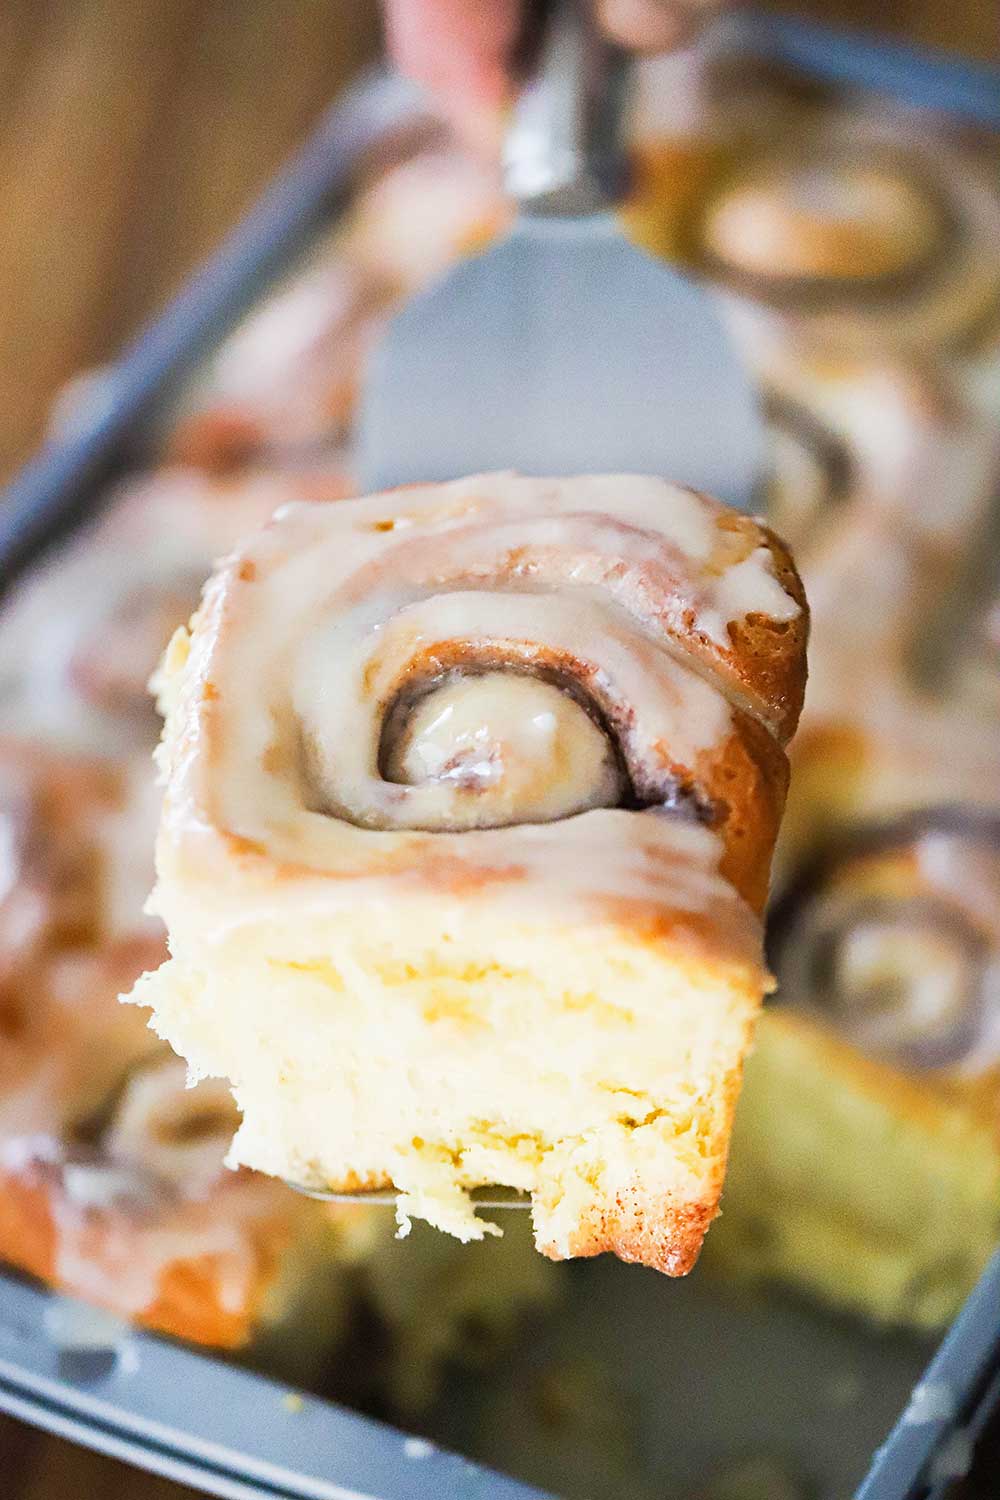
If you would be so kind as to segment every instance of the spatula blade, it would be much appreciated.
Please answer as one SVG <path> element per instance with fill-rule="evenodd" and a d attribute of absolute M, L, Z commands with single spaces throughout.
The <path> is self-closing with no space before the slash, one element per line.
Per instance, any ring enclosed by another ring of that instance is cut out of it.
<path fill-rule="evenodd" d="M 752 508 L 765 448 L 757 392 L 712 302 L 702 290 L 628 242 L 609 213 L 575 218 L 524 217 L 504 242 L 460 266 L 396 315 L 371 362 L 361 414 L 360 467 L 368 490 L 510 467 L 534 475 L 624 471 L 654 473 L 711 493 L 741 509 Z"/>

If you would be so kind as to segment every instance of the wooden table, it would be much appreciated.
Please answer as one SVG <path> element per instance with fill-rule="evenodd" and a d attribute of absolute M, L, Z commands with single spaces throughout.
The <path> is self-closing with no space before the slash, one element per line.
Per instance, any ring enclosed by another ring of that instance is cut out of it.
<path fill-rule="evenodd" d="M 0 0 L 0 475 L 38 441 L 52 394 L 76 369 L 109 358 L 144 317 L 164 300 L 243 212 L 348 75 L 377 45 L 377 18 L 372 0 Z"/>

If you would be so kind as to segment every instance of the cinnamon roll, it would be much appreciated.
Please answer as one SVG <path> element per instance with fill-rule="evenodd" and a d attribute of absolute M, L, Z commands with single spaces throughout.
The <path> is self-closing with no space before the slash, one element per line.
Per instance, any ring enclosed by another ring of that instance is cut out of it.
<path fill-rule="evenodd" d="M 191 617 L 209 570 L 245 530 L 264 521 L 281 498 L 293 493 L 308 499 L 336 498 L 347 489 L 339 470 L 305 469 L 286 475 L 258 470 L 234 479 L 211 479 L 191 469 L 167 468 L 126 480 L 106 515 L 27 579 L 0 613 L 0 726 L 15 734 L 38 733 L 70 747 L 118 754 L 124 745 L 151 743 L 158 727 L 147 684 L 174 629 Z"/>
<path fill-rule="evenodd" d="M 995 812 L 954 807 L 930 809 L 855 827 L 819 847 L 772 911 L 769 945 L 782 1003 L 770 1010 L 759 1027 L 736 1126 L 721 1227 L 711 1249 L 730 1271 L 788 1281 L 878 1320 L 934 1328 L 953 1317 L 1000 1238 L 1000 820 Z"/>
<path fill-rule="evenodd" d="M 943 804 L 957 804 L 984 811 L 1000 806 L 1000 758 L 997 753 L 997 716 L 992 706 L 914 689 L 900 671 L 886 671 L 875 666 L 867 673 L 860 655 L 854 657 L 855 673 L 852 686 L 849 654 L 826 664 L 821 663 L 817 706 L 807 708 L 792 755 L 793 775 L 779 862 L 778 884 L 783 884 L 808 850 L 840 828 L 873 818 L 893 816 Z"/>
<path fill-rule="evenodd" d="M 395 306 L 441 274 L 449 264 L 484 244 L 500 230 L 509 214 L 495 172 L 459 150 L 425 142 L 423 149 L 403 159 L 363 188 L 332 236 L 228 338 L 191 385 L 174 417 L 166 444 L 168 459 L 222 473 L 260 462 L 285 463 L 326 450 L 340 453 L 349 447 L 361 378 L 368 355 Z"/>
<path fill-rule="evenodd" d="M 902 554 L 911 614 L 909 633 L 925 628 L 938 600 L 947 593 L 970 548 L 978 544 L 991 521 L 998 468 L 997 439 L 967 407 L 961 381 L 950 372 L 917 362 L 905 363 L 763 347 L 751 356 L 763 390 L 770 434 L 771 469 L 762 496 L 770 521 L 794 548 L 808 585 L 824 596 L 840 584 L 840 559 L 852 549 L 852 536 L 880 525 L 885 533 L 877 562 L 892 579 L 893 553 Z M 882 617 L 898 635 L 894 600 Z M 842 639 L 843 619 L 831 620 L 831 635 Z M 842 617 L 848 600 L 840 599 L 835 612 Z"/>
<path fill-rule="evenodd" d="M 745 132 L 716 142 L 697 175 L 697 192 L 680 193 L 657 171 L 654 151 L 628 215 L 636 235 L 653 249 L 675 253 L 725 291 L 729 315 L 749 348 L 767 339 L 784 344 L 789 338 L 817 350 L 893 354 L 955 349 L 1000 296 L 1000 275 L 992 249 L 1000 235 L 1000 200 L 988 164 L 978 154 L 898 110 L 869 113 L 837 107 L 801 110 L 796 128 Z"/>
<path fill-rule="evenodd" d="M 979 559 L 990 556 L 996 471 L 995 438 L 962 414 L 960 391 L 947 373 L 894 366 L 836 364 L 830 371 L 807 360 L 782 361 L 788 387 L 806 394 L 831 426 L 851 435 L 855 460 L 851 491 L 838 508 L 817 514 L 800 548 L 802 574 L 811 604 L 810 682 L 802 720 L 791 754 L 793 773 L 779 861 L 783 869 L 794 867 L 804 850 L 836 825 L 945 802 L 1000 806 L 996 705 L 989 693 L 972 691 L 973 657 L 989 660 L 983 622 L 977 615 Z"/>
<path fill-rule="evenodd" d="M 246 1343 L 278 1310 L 294 1266 L 318 1275 L 320 1245 L 329 1265 L 334 1234 L 318 1209 L 263 1178 L 224 1171 L 223 1161 L 237 1120 L 229 1092 L 209 1083 L 188 1090 L 183 1064 L 151 1034 L 140 1013 L 117 1004 L 117 995 L 164 955 L 163 933 L 136 913 L 136 879 L 128 881 L 131 909 L 119 897 L 124 873 L 115 869 L 129 820 L 130 776 L 119 766 L 3 741 L 0 752 L 0 1258 L 56 1286 L 158 1329 L 192 1340 L 229 1346 Z"/>
<path fill-rule="evenodd" d="M 124 983 L 162 950 L 162 940 L 150 941 L 142 925 L 129 931 L 118 928 L 109 867 L 114 830 L 123 813 L 124 779 L 112 765 L 47 753 L 35 745 L 0 742 L 0 1090 L 0 1138 L 16 1130 L 35 1130 L 58 1109 L 83 1114 L 116 1078 L 123 1057 L 126 1063 L 153 1045 L 148 1036 L 105 1004 L 112 985 L 91 997 L 86 976 L 98 975 L 103 964 Z"/>
<path fill-rule="evenodd" d="M 289 504 L 217 572 L 191 632 L 175 637 L 162 673 L 167 722 L 160 758 L 166 787 L 154 905 L 170 927 L 172 959 L 132 994 L 198 1074 L 230 1077 L 243 1116 L 230 1159 L 318 1188 L 395 1187 L 402 1226 L 415 1215 L 468 1240 L 494 1230 L 475 1216 L 467 1190 L 498 1182 L 532 1194 L 537 1247 L 554 1259 L 609 1250 L 676 1275 L 690 1268 L 716 1207 L 743 1054 L 767 976 L 761 962 L 759 918 L 785 789 L 784 744 L 797 720 L 804 682 L 805 600 L 787 551 L 757 523 L 658 479 L 611 475 L 559 480 L 492 474 L 322 507 Z"/>
<path fill-rule="evenodd" d="M 933 1080 L 970 1100 L 981 1100 L 1000 1128 L 1000 820 L 996 813 L 958 807 L 929 809 L 842 835 L 830 848 L 818 852 L 774 910 L 772 955 L 782 992 L 799 1008 L 827 1018 L 864 1053 Z"/>

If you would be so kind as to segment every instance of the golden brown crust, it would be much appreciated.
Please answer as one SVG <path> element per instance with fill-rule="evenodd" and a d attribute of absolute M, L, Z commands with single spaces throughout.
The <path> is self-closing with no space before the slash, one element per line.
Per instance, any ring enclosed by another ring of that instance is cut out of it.
<path fill-rule="evenodd" d="M 179 1255 L 164 1265 L 155 1278 L 155 1290 L 145 1307 L 127 1312 L 142 1326 L 189 1341 L 219 1348 L 235 1348 L 247 1343 L 253 1335 L 262 1304 L 292 1234 L 295 1211 L 269 1187 L 261 1186 L 274 1203 L 247 1232 L 254 1273 L 242 1298 L 234 1302 L 232 1282 L 218 1254 Z M 0 1258 L 49 1284 L 71 1292 L 76 1289 L 61 1276 L 59 1266 L 58 1185 L 39 1174 L 0 1174 Z M 115 1299 L 115 1266 L 121 1262 L 124 1243 L 130 1261 L 143 1256 L 143 1227 L 122 1213 L 101 1213 L 82 1232 L 81 1247 L 97 1273 L 87 1287 L 87 1300 L 101 1302 L 114 1312 L 126 1311 Z M 108 1295 L 102 1298 L 98 1289 L 102 1273 L 107 1279 Z M 225 1186 L 216 1214 L 224 1220 Z"/>
<path fill-rule="evenodd" d="M 744 517 L 734 517 L 732 521 L 751 528 L 758 544 L 766 545 L 771 555 L 774 573 L 783 588 L 799 605 L 799 613 L 790 620 L 781 622 L 755 613 L 729 624 L 729 633 L 732 649 L 722 668 L 729 680 L 763 707 L 762 719 L 772 727 L 779 742 L 786 745 L 796 728 L 804 699 L 807 671 L 806 654 L 809 632 L 809 610 L 804 588 L 787 545 L 769 529 Z"/>
<path fill-rule="evenodd" d="M 646 1265 L 672 1277 L 684 1276 L 693 1269 L 712 1221 L 717 1217 L 724 1182 L 732 1122 L 742 1082 L 742 1061 L 731 1071 L 725 1083 L 723 1099 L 713 1113 L 711 1142 L 706 1146 L 706 1167 L 699 1195 L 684 1200 L 668 1193 L 657 1196 L 647 1183 L 624 1183 L 612 1197 L 593 1202 L 579 1218 L 578 1227 L 569 1240 L 569 1257 L 587 1258 L 610 1252 L 623 1261 Z M 539 1235 L 536 1247 L 552 1260 L 567 1259 L 552 1242 Z"/>
<path fill-rule="evenodd" d="M 733 711 L 733 733 L 719 746 L 701 756 L 694 768 L 694 781 L 706 802 L 709 825 L 722 837 L 724 849 L 720 870 L 759 915 L 767 900 L 771 859 L 783 811 L 788 782 L 788 764 L 784 752 L 761 724 L 741 711 Z"/>
<path fill-rule="evenodd" d="M 569 1245 L 569 1256 L 564 1256 L 550 1243 L 539 1240 L 536 1248 L 550 1259 L 587 1258 L 610 1252 L 623 1261 L 645 1265 L 673 1277 L 687 1275 L 696 1263 L 707 1229 L 718 1212 L 719 1190 L 714 1190 L 698 1200 L 677 1203 L 666 1200 L 652 1201 L 646 1190 L 636 1186 L 621 1189 L 614 1199 L 602 1205 L 595 1205 L 582 1217 Z"/>

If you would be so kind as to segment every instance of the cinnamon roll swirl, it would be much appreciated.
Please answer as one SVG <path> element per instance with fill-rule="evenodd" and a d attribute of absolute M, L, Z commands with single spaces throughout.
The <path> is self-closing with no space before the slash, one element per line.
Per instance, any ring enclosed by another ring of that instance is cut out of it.
<path fill-rule="evenodd" d="M 793 547 L 807 583 L 826 594 L 824 576 L 838 577 L 838 556 L 851 547 L 851 535 L 880 523 L 887 534 L 883 545 L 884 570 L 891 579 L 893 562 L 884 549 L 906 553 L 913 631 L 922 629 L 936 599 L 946 593 L 965 554 L 991 520 L 998 465 L 997 439 L 967 407 L 961 381 L 950 372 L 923 364 L 763 347 L 751 356 L 764 392 L 770 435 L 771 468 L 762 497 L 769 520 Z M 891 603 L 883 615 L 895 632 L 898 625 Z M 831 619 L 831 635 L 842 636 L 843 621 Z M 848 601 L 838 602 L 839 615 Z"/>
<path fill-rule="evenodd" d="M 56 1286 L 155 1328 L 195 1341 L 232 1347 L 252 1339 L 288 1290 L 292 1261 L 304 1272 L 303 1251 L 315 1245 L 309 1268 L 316 1272 L 321 1237 L 330 1263 L 330 1242 L 321 1211 L 266 1179 L 224 1171 L 224 1159 L 237 1119 L 231 1097 L 219 1084 L 187 1089 L 184 1066 L 151 1034 L 140 1013 L 117 1004 L 117 996 L 164 953 L 163 933 L 135 911 L 137 884 L 149 876 L 118 870 L 129 812 L 130 780 L 120 765 L 0 742 L 0 1258 Z M 118 887 L 126 885 L 131 904 L 120 899 Z"/>
<path fill-rule="evenodd" d="M 971 1100 L 984 1100 L 1000 1131 L 1000 820 L 995 813 L 955 807 L 931 808 L 850 831 L 817 852 L 774 910 L 772 954 L 782 992 L 796 1007 L 827 1018 L 864 1053 L 924 1076 Z"/>
<path fill-rule="evenodd" d="M 610 1250 L 677 1275 L 691 1267 L 717 1204 L 743 1052 L 767 976 L 761 964 L 759 920 L 787 778 L 783 746 L 797 720 L 804 683 L 805 602 L 786 549 L 758 524 L 696 494 L 638 475 L 539 480 L 497 473 L 324 507 L 288 505 L 217 572 L 190 634 L 176 637 L 162 671 L 168 719 L 160 757 L 166 786 L 154 903 L 170 929 L 172 959 L 132 995 L 199 1074 L 229 1076 L 244 1117 L 230 1158 L 311 1186 L 395 1186 L 402 1224 L 413 1214 L 469 1240 L 493 1230 L 475 1216 L 466 1190 L 495 1182 L 531 1192 L 538 1248 L 555 1259 Z"/>
<path fill-rule="evenodd" d="M 982 691 L 989 654 L 987 632 L 976 611 L 984 559 L 990 556 L 997 460 L 995 437 L 963 413 L 961 391 L 948 373 L 910 366 L 785 359 L 770 366 L 784 388 L 797 390 L 831 427 L 850 437 L 854 459 L 852 488 L 838 508 L 819 513 L 801 550 L 801 571 L 811 603 L 810 687 L 792 754 L 793 776 L 780 853 L 782 868 L 794 867 L 803 851 L 838 825 L 953 801 L 983 807 L 1000 805 L 996 694 Z"/>
<path fill-rule="evenodd" d="M 768 942 L 782 1001 L 762 1017 L 741 1103 L 720 1229 L 709 1244 L 729 1271 L 791 1283 L 877 1320 L 934 1329 L 952 1318 L 1000 1239 L 1000 823 L 995 811 L 939 807 L 856 825 L 818 847 L 773 909 Z"/>
<path fill-rule="evenodd" d="M 655 250 L 677 254 L 724 290 L 730 315 L 750 348 L 762 340 L 795 341 L 823 351 L 894 354 L 955 349 L 1000 296 L 1000 276 L 992 248 L 1000 235 L 1000 201 L 988 162 L 971 149 L 896 109 L 878 115 L 835 107 L 802 110 L 795 128 L 745 130 L 691 153 L 693 191 L 679 192 L 653 150 L 645 152 L 645 170 L 628 218 L 636 235 Z"/>

